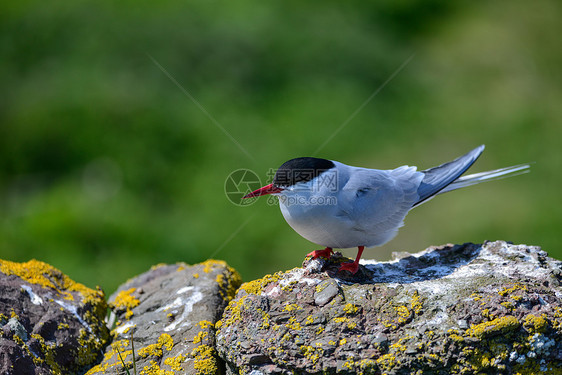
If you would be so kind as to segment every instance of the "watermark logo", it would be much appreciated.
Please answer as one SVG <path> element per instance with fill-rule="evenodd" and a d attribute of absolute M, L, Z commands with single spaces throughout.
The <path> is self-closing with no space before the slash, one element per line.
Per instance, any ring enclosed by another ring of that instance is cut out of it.
<path fill-rule="evenodd" d="M 332 206 L 337 205 L 337 197 L 332 195 L 324 196 L 313 196 L 300 195 L 296 195 L 288 196 L 283 196 L 279 197 L 279 202 L 288 207 L 293 205 L 298 206 Z"/>
<path fill-rule="evenodd" d="M 225 194 L 228 200 L 234 204 L 240 206 L 247 206 L 255 203 L 258 197 L 254 197 L 245 199 L 242 199 L 244 196 L 261 187 L 261 181 L 256 173 L 248 169 L 238 169 L 229 174 L 225 181 L 224 190 L 225 188 Z"/>
<path fill-rule="evenodd" d="M 339 187 L 338 184 L 338 175 L 336 170 L 322 170 L 322 173 L 319 173 L 319 170 L 309 169 L 275 170 L 270 168 L 266 174 L 269 181 L 271 181 L 276 177 L 282 181 L 289 181 L 293 180 L 298 181 L 310 181 L 313 183 L 304 183 L 293 186 L 292 191 L 316 191 L 323 190 L 330 193 L 337 192 Z"/>
<path fill-rule="evenodd" d="M 284 206 L 301 205 L 316 205 L 320 206 L 333 205 L 337 205 L 337 200 L 335 194 L 338 190 L 338 180 L 336 171 L 325 171 L 319 175 L 312 169 L 294 169 L 290 171 L 304 181 L 287 188 L 290 194 L 278 196 L 276 195 L 267 195 L 267 205 L 277 205 L 281 202 Z M 239 169 L 230 173 L 225 181 L 224 189 L 228 200 L 234 204 L 240 206 L 248 206 L 256 202 L 259 197 L 255 197 L 243 199 L 244 196 L 262 187 L 261 182 L 258 176 L 254 171 L 247 169 Z M 270 169 L 267 173 L 267 177 L 269 181 L 273 180 L 276 175 L 276 170 Z M 317 194 L 322 191 L 322 195 Z"/>

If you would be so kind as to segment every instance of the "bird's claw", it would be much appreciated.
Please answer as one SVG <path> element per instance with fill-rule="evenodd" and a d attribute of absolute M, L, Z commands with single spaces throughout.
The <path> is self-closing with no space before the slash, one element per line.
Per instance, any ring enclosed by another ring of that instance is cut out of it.
<path fill-rule="evenodd" d="M 356 262 L 347 262 L 341 264 L 339 269 L 338 271 L 346 270 L 347 271 L 351 272 L 351 274 L 356 274 L 359 268 L 359 264 Z"/>
<path fill-rule="evenodd" d="M 333 252 L 333 249 L 328 247 L 322 250 L 315 250 L 307 254 L 307 257 L 311 257 L 314 259 L 321 257 L 328 259 L 332 256 Z"/>

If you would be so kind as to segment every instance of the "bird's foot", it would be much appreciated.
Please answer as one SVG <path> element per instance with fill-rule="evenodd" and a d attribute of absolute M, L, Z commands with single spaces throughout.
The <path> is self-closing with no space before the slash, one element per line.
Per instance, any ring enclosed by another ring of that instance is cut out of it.
<path fill-rule="evenodd" d="M 329 247 L 324 248 L 326 249 L 320 250 L 315 250 L 307 254 L 307 257 L 311 257 L 314 259 L 321 257 L 328 259 L 330 258 L 333 253 L 333 249 Z"/>
<path fill-rule="evenodd" d="M 351 274 L 356 274 L 359 268 L 359 263 L 355 261 L 354 262 L 350 262 L 342 263 L 338 271 L 346 270 L 347 271 L 351 272 Z"/>

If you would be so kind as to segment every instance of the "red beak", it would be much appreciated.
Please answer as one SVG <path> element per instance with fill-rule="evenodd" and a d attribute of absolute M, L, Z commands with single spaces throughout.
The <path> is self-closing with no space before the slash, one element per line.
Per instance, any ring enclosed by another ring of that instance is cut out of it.
<path fill-rule="evenodd" d="M 254 197 L 271 194 L 278 193 L 282 191 L 283 189 L 272 184 L 269 184 L 250 193 L 246 195 L 241 199 L 244 199 Z"/>

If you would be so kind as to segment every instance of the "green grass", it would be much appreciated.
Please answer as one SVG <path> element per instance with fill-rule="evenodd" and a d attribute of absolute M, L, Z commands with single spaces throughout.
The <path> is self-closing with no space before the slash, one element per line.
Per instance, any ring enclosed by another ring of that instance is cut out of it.
<path fill-rule="evenodd" d="M 473 169 L 478 171 L 533 161 L 532 173 L 444 195 L 413 211 L 396 239 L 381 249 L 366 250 L 365 256 L 383 259 L 394 250 L 416 251 L 430 245 L 499 239 L 542 246 L 554 257 L 562 258 L 559 230 L 562 220 L 560 205 L 562 117 L 562 51 L 559 47 L 561 5 L 555 1 L 538 1 L 530 12 L 527 2 L 489 3 L 410 2 L 406 5 L 384 2 L 375 4 L 326 2 L 316 4 L 239 2 L 233 3 L 170 0 L 163 2 L 50 2 L 2 3 L 0 9 L 0 258 L 19 261 L 35 258 L 51 263 L 76 280 L 112 292 L 120 283 L 159 262 L 200 262 L 211 256 L 226 260 L 247 280 L 297 265 L 316 246 L 299 237 L 285 223 L 278 210 L 263 199 L 248 207 L 233 206 L 224 195 L 224 182 L 230 172 L 243 167 L 254 170 L 265 184 L 268 170 L 293 157 L 313 154 L 413 53 L 414 57 L 317 155 L 365 167 L 390 168 L 409 163 L 425 168 L 447 161 L 484 142 L 488 148 Z M 151 56 L 201 104 L 212 120 L 152 61 Z M 222 127 L 248 152 L 250 158 L 223 132 Z"/>

